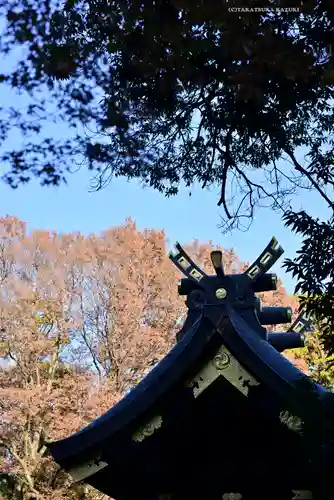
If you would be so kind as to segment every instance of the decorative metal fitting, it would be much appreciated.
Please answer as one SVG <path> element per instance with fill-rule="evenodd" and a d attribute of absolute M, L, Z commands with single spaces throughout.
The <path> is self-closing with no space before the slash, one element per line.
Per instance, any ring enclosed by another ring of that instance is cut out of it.
<path fill-rule="evenodd" d="M 227 353 L 220 353 L 220 354 L 214 357 L 212 362 L 213 362 L 214 367 L 218 370 L 223 370 L 227 368 L 230 364 L 230 358 Z"/>
<path fill-rule="evenodd" d="M 216 290 L 216 298 L 218 299 L 222 299 L 226 298 L 227 294 L 227 293 L 226 289 L 222 288 L 220 288 Z"/>

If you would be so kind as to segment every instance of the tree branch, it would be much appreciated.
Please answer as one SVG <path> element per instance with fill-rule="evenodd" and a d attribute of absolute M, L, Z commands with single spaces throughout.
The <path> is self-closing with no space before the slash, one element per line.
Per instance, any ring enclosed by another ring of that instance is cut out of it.
<path fill-rule="evenodd" d="M 334 211 L 334 204 L 326 194 L 319 186 L 317 182 L 314 180 L 309 172 L 299 164 L 294 155 L 289 149 L 285 149 L 286 154 L 290 157 L 296 170 L 306 176 L 311 183 L 313 187 L 317 190 L 321 197 L 328 203 L 329 207 L 333 209 Z"/>

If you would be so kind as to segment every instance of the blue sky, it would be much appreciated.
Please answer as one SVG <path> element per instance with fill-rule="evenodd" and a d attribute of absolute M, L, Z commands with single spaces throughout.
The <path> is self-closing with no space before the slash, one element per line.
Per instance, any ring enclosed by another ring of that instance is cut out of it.
<path fill-rule="evenodd" d="M 284 256 L 293 258 L 300 240 L 285 228 L 278 215 L 269 209 L 259 209 L 252 226 L 246 233 L 236 230 L 229 234 L 223 235 L 218 227 L 222 210 L 216 206 L 218 190 L 204 191 L 198 188 L 192 191 L 191 198 L 184 188 L 177 197 L 166 198 L 159 193 L 148 188 L 143 189 L 137 182 L 128 182 L 124 179 L 116 179 L 102 191 L 89 193 L 89 183 L 90 177 L 87 171 L 83 170 L 70 176 L 68 185 L 57 188 L 40 187 L 35 181 L 14 191 L 2 183 L 0 187 L 0 215 L 14 215 L 28 223 L 28 230 L 37 229 L 55 230 L 59 232 L 79 231 L 83 233 L 99 232 L 112 226 L 124 223 L 126 217 L 130 216 L 136 221 L 139 228 L 147 228 L 164 229 L 171 244 L 177 241 L 186 242 L 196 238 L 202 241 L 212 240 L 214 244 L 219 244 L 226 248 L 234 247 L 242 260 L 253 261 L 274 234 L 285 250 Z M 304 208 L 312 207 L 312 213 L 320 217 L 326 211 L 324 206 L 314 194 L 304 193 L 298 199 L 298 204 Z M 293 292 L 293 280 L 280 269 L 280 265 L 276 263 L 275 270 L 282 279 L 289 293 Z"/>
<path fill-rule="evenodd" d="M 223 235 L 218 226 L 221 221 L 222 209 L 217 206 L 219 188 L 202 191 L 199 187 L 193 188 L 191 198 L 188 189 L 182 189 L 176 197 L 166 198 L 161 194 L 149 188 L 142 188 L 137 181 L 128 182 L 121 178 L 113 180 L 104 190 L 97 192 L 90 192 L 90 174 L 84 168 L 68 177 L 68 184 L 57 188 L 41 187 L 36 181 L 15 190 L 0 182 L 0 215 L 13 215 L 27 222 L 29 231 L 35 229 L 54 230 L 58 232 L 66 232 L 79 231 L 83 233 L 99 232 L 112 226 L 123 224 L 125 220 L 129 216 L 135 220 L 139 228 L 164 229 L 171 245 L 176 241 L 183 243 L 196 238 L 204 242 L 211 240 L 225 248 L 234 247 L 240 259 L 250 262 L 255 259 L 273 236 L 277 238 L 285 250 L 285 254 L 275 266 L 274 270 L 281 277 L 288 292 L 292 294 L 295 281 L 279 267 L 285 257 L 293 258 L 301 240 L 284 227 L 279 215 L 268 208 L 259 209 L 256 213 L 252 228 L 246 232 L 235 230 L 231 233 Z M 325 203 L 314 193 L 307 191 L 300 191 L 293 201 L 293 209 L 304 208 L 317 217 L 326 218 L 329 213 Z M 0 106 L 13 106 L 20 107 L 28 102 L 25 96 L 19 96 L 3 85 L 0 85 Z M 43 135 L 50 136 L 66 137 L 70 132 L 65 126 L 59 127 L 50 122 L 43 131 Z M 19 147 L 21 140 L 17 133 L 13 133 L 5 145 L 6 150 Z M 4 166 L 0 164 L 0 176 L 5 172 Z"/>

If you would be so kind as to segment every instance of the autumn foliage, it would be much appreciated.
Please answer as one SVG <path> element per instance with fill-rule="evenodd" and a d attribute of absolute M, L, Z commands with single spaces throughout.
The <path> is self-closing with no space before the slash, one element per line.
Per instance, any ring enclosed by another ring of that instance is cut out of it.
<path fill-rule="evenodd" d="M 1 286 L 0 309 L 0 498 L 16 500 L 37 499 L 85 499 L 102 498 L 101 494 L 83 485 L 71 485 L 69 478 L 60 471 L 47 455 L 44 441 L 64 437 L 78 430 L 111 407 L 147 370 L 150 365 L 164 356 L 174 343 L 180 319 L 186 312 L 183 298 L 177 295 L 177 280 L 181 277 L 167 257 L 166 237 L 163 231 L 149 230 L 139 231 L 131 218 L 122 226 L 109 229 L 98 235 L 64 234 L 42 231 L 27 232 L 25 224 L 13 216 L 0 218 L 0 278 Z M 205 244 L 195 241 L 184 247 L 202 267 L 211 273 L 209 254 L 213 247 L 212 241 Z M 287 296 L 281 282 L 277 291 L 262 295 L 266 305 L 291 305 L 296 311 L 297 305 L 295 299 Z M 226 272 L 241 272 L 247 265 L 237 258 L 234 250 L 222 250 Z"/>

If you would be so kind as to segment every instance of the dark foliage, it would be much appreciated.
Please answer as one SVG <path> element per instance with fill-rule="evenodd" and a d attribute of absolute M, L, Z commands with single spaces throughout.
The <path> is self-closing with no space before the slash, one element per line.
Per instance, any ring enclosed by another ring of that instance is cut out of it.
<path fill-rule="evenodd" d="M 252 206 L 257 195 L 271 198 L 276 205 L 285 200 L 274 191 L 267 193 L 261 184 L 255 185 L 247 174 L 247 168 L 270 170 L 274 185 L 282 175 L 276 163 L 284 153 L 291 159 L 298 174 L 321 184 L 334 181 L 327 167 L 333 160 L 333 147 L 326 153 L 320 149 L 324 144 L 332 146 L 329 136 L 333 128 L 332 107 L 328 100 L 333 96 L 333 59 L 329 48 L 333 33 L 333 17 L 326 2 L 307 2 L 302 16 L 299 12 L 235 13 L 219 2 L 169 1 L 67 1 L 52 8 L 49 1 L 16 0 L 2 3 L 2 11 L 7 17 L 6 29 L 2 37 L 1 52 L 8 55 L 16 45 L 24 46 L 24 56 L 14 71 L 0 77 L 7 84 L 36 96 L 45 85 L 49 88 L 48 99 L 56 100 L 60 117 L 71 125 L 94 123 L 101 137 L 108 136 L 108 141 L 76 138 L 65 146 L 49 141 L 37 145 L 28 143 L 23 151 L 8 152 L 3 159 L 11 166 L 4 179 L 14 187 L 37 174 L 43 182 L 58 184 L 64 177 L 68 160 L 80 150 L 91 169 L 101 173 L 101 183 L 111 174 L 138 177 L 167 194 L 176 194 L 180 182 L 209 184 L 218 183 L 222 186 L 221 202 L 230 216 L 226 202 L 227 180 L 234 176 L 243 183 L 248 193 L 248 203 Z M 2 123 L 2 139 L 13 124 L 26 131 L 39 133 L 44 119 L 48 119 L 43 101 L 33 105 L 8 125 L 8 121 Z M 308 167 L 302 167 L 295 158 L 295 150 L 300 146 L 308 146 L 310 161 Z M 32 119 L 39 112 L 39 126 L 32 126 Z"/>
<path fill-rule="evenodd" d="M 303 211 L 296 214 L 290 211 L 285 214 L 284 218 L 286 223 L 291 229 L 304 237 L 301 249 L 297 251 L 298 255 L 296 259 L 292 260 L 286 260 L 284 265 L 298 280 L 297 291 L 303 294 L 300 300 L 301 306 L 314 315 L 315 319 L 322 334 L 322 339 L 325 347 L 330 353 L 334 353 L 334 338 L 332 334 L 334 330 L 334 231 L 333 217 L 327 222 L 322 222 L 318 219 L 314 219 Z"/>

